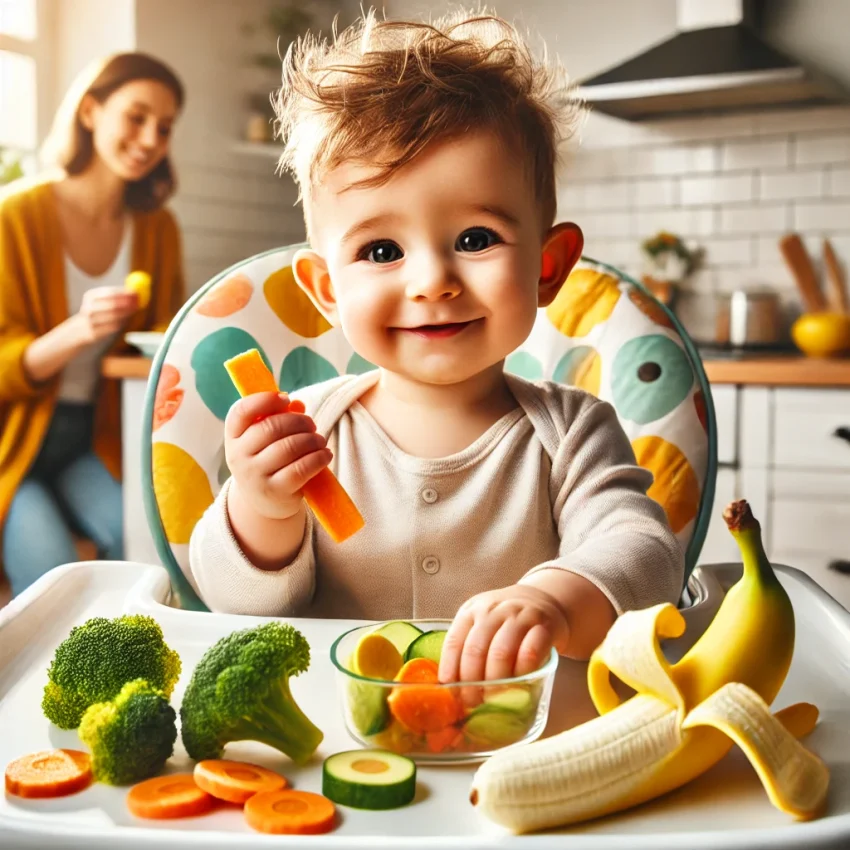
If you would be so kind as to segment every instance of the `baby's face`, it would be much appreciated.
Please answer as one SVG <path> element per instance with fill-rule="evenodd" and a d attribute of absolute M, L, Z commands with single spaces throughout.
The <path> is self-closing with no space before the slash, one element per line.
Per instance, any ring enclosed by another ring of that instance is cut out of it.
<path fill-rule="evenodd" d="M 526 339 L 535 321 L 544 231 L 531 183 L 519 157 L 511 153 L 494 135 L 481 132 L 434 146 L 392 176 L 388 183 L 372 188 L 348 188 L 373 173 L 371 168 L 346 164 L 333 171 L 312 194 L 310 206 L 314 248 L 327 267 L 329 297 L 322 306 L 332 323 L 341 326 L 351 346 L 369 362 L 419 382 L 445 384 L 461 382 L 500 362 Z"/>

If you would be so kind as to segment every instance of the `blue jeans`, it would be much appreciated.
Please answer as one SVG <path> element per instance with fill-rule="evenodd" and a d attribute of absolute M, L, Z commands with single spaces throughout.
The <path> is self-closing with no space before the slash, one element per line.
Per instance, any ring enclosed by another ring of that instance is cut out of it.
<path fill-rule="evenodd" d="M 123 559 L 123 519 L 121 486 L 92 451 L 93 411 L 92 406 L 60 403 L 57 407 L 41 449 L 28 475 L 14 495 L 3 530 L 3 568 L 15 596 L 54 567 L 79 560 L 71 532 L 84 535 L 95 543 L 100 557 L 111 560 Z"/>

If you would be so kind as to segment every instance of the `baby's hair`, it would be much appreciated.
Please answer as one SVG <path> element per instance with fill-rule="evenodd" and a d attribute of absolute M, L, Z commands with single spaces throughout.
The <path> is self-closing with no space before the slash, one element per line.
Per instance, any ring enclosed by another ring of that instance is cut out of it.
<path fill-rule="evenodd" d="M 330 40 L 309 34 L 291 45 L 283 61 L 282 84 L 275 101 L 279 135 L 285 143 L 278 170 L 291 172 L 304 199 L 325 174 L 349 160 L 378 166 L 377 175 L 356 185 L 378 186 L 435 141 L 445 141 L 475 130 L 492 130 L 525 159 L 546 228 L 556 215 L 556 174 L 561 144 L 574 133 L 581 109 L 559 64 L 535 56 L 515 26 L 487 12 L 457 12 L 429 22 L 379 20 L 372 10 L 342 32 L 334 31 Z"/>

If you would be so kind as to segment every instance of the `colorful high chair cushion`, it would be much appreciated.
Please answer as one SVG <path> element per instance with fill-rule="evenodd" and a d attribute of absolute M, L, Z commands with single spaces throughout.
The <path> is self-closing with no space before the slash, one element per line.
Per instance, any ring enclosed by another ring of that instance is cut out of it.
<path fill-rule="evenodd" d="M 351 349 L 341 332 L 328 324 L 296 284 L 290 264 L 298 244 L 251 257 L 210 280 L 184 306 L 169 328 L 152 367 L 144 415 L 142 456 L 146 511 L 153 536 L 183 608 L 205 609 L 187 580 L 189 540 L 193 529 L 228 476 L 223 447 L 223 421 L 238 395 L 222 363 L 249 348 L 258 348 L 283 390 L 292 391 L 343 374 L 359 374 L 374 367 Z M 713 418 L 707 386 L 697 358 L 669 315 L 650 296 L 611 269 L 589 266 L 574 272 L 549 310 L 541 310 L 529 341 L 509 359 L 506 368 L 528 378 L 548 378 L 576 384 L 612 401 L 634 446 L 639 462 L 657 475 L 651 493 L 664 505 L 676 533 L 688 550 L 688 570 L 695 562 L 705 531 L 700 522 L 713 497 Z"/>

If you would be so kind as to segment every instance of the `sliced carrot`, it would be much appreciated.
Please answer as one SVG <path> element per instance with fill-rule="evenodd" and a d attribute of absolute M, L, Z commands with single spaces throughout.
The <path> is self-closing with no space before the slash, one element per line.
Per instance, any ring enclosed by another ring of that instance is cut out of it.
<path fill-rule="evenodd" d="M 391 714 L 405 727 L 416 734 L 423 734 L 440 731 L 456 722 L 460 716 L 460 707 L 454 692 L 444 687 L 426 684 L 420 685 L 408 684 L 401 687 L 394 688 L 388 699 Z"/>
<path fill-rule="evenodd" d="M 325 468 L 310 480 L 303 488 L 302 492 L 306 502 L 324 529 L 335 542 L 342 542 L 364 526 L 364 520 L 348 494 L 330 469 Z M 277 391 L 276 380 L 255 348 L 224 361 L 224 365 L 241 396 L 245 396 L 258 392 Z M 290 402 L 289 410 L 298 410 L 293 405 L 304 408 L 300 401 Z"/>
<path fill-rule="evenodd" d="M 288 406 L 288 411 L 294 413 L 298 413 L 302 414 L 306 412 L 306 408 L 303 402 L 297 399 L 291 399 Z"/>
<path fill-rule="evenodd" d="M 244 814 L 246 822 L 257 831 L 270 834 L 317 834 L 329 832 L 335 826 L 335 806 L 329 799 L 321 795 L 310 792 L 291 790 L 281 790 L 256 794 L 245 803 Z"/>
<path fill-rule="evenodd" d="M 438 673 L 438 665 L 431 659 L 421 657 L 409 660 L 402 666 L 395 677 L 395 681 L 406 683 L 415 683 L 436 684 L 439 682 Z"/>
<path fill-rule="evenodd" d="M 127 794 L 127 805 L 130 812 L 137 817 L 149 819 L 165 819 L 189 817 L 205 814 L 213 809 L 216 804 L 215 798 L 197 785 L 192 774 L 171 774 L 146 780 L 133 786 Z"/>
<path fill-rule="evenodd" d="M 450 725 L 439 731 L 426 733 L 426 744 L 429 752 L 438 753 L 448 750 L 452 750 L 456 749 L 463 739 L 463 731 L 454 726 Z"/>
<path fill-rule="evenodd" d="M 251 349 L 227 360 L 223 364 L 240 395 L 244 396 L 259 392 L 277 392 L 277 385 L 274 377 L 269 370 L 257 349 Z"/>
<path fill-rule="evenodd" d="M 25 798 L 44 798 L 64 796 L 83 790 L 92 782 L 91 760 L 88 753 L 69 749 L 54 749 L 34 753 L 24 756 L 10 763 L 5 770 L 5 788 L 8 793 Z"/>
<path fill-rule="evenodd" d="M 199 788 L 217 798 L 229 802 L 241 804 L 257 793 L 285 789 L 288 785 L 287 780 L 279 774 L 266 768 L 249 763 L 222 759 L 210 759 L 198 762 L 194 769 L 194 779 Z"/>

